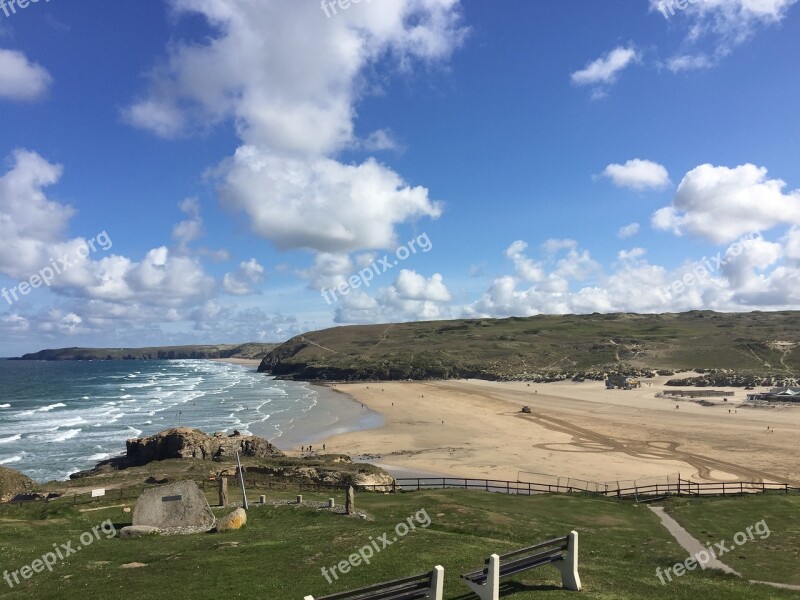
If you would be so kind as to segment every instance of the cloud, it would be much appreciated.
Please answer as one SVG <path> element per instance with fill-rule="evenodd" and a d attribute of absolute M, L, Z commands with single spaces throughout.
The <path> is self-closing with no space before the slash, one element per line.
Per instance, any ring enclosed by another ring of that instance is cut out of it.
<path fill-rule="evenodd" d="M 707 55 L 703 54 L 692 55 L 690 54 L 672 56 L 667 62 L 667 67 L 674 73 L 685 71 L 705 69 L 713 67 L 714 63 Z"/>
<path fill-rule="evenodd" d="M 532 284 L 518 277 L 507 275 L 497 276 L 479 299 L 463 308 L 461 314 L 474 317 L 532 316 L 539 314 L 575 314 L 621 312 L 652 313 L 677 312 L 700 309 L 723 311 L 742 311 L 772 309 L 796 309 L 800 306 L 800 235 L 795 227 L 778 242 L 771 242 L 756 234 L 742 238 L 715 256 L 704 256 L 672 268 L 648 263 L 644 249 L 636 248 L 618 253 L 619 262 L 612 272 L 595 271 L 589 284 L 574 285 L 578 279 L 568 280 L 560 263 L 540 281 Z M 589 258 L 587 252 L 577 247 L 569 251 L 574 262 L 575 256 Z"/>
<path fill-rule="evenodd" d="M 374 297 L 360 290 L 352 291 L 341 298 L 335 314 L 335 323 L 363 323 L 396 322 L 453 318 L 459 315 L 456 309 L 448 305 L 452 298 L 441 274 L 436 273 L 427 279 L 414 271 L 402 269 L 392 286 L 379 289 Z"/>
<path fill-rule="evenodd" d="M 439 218 L 442 207 L 429 199 L 427 188 L 408 186 L 398 174 L 371 158 L 359 165 L 346 165 L 330 158 L 298 159 L 266 153 L 251 145 L 238 148 L 233 159 L 227 161 L 221 170 L 224 181 L 220 187 L 220 195 L 225 206 L 248 213 L 254 231 L 261 236 L 271 240 L 282 250 L 305 248 L 323 252 L 349 252 L 364 248 L 388 248 L 397 246 L 395 226 L 408 220 L 423 217 Z"/>
<path fill-rule="evenodd" d="M 764 232 L 778 225 L 800 225 L 800 190 L 783 193 L 786 183 L 780 179 L 767 179 L 767 169 L 750 164 L 743 165 L 733 168 L 704 164 L 695 168 L 684 177 L 670 206 L 659 209 L 652 216 L 652 227 L 681 235 L 688 234 L 704 238 L 718 244 L 730 242 L 747 233 L 756 230 Z"/>
<path fill-rule="evenodd" d="M 634 222 L 620 228 L 617 233 L 617 237 L 621 239 L 626 239 L 635 236 L 640 230 L 640 223 Z"/>
<path fill-rule="evenodd" d="M 708 68 L 732 52 L 735 48 L 748 40 L 760 30 L 780 24 L 798 0 L 703 0 L 690 2 L 681 10 L 674 3 L 650 0 L 651 10 L 661 12 L 667 18 L 675 21 L 685 27 L 686 31 L 683 43 L 683 50 L 671 58 L 667 63 L 669 68 L 674 71 L 703 68 Z M 708 52 L 699 51 L 687 52 L 703 45 L 708 46 Z"/>
<path fill-rule="evenodd" d="M 453 298 L 444 283 L 441 274 L 434 274 L 431 278 L 427 279 L 423 276 L 418 274 L 414 271 L 403 269 L 398 276 L 394 284 L 394 287 L 397 293 L 397 297 L 404 300 L 420 300 L 424 301 L 429 300 L 435 302 L 448 302 Z"/>
<path fill-rule="evenodd" d="M 410 74 L 414 64 L 444 61 L 460 46 L 468 30 L 462 26 L 458 0 L 406 0 L 372 4 L 364 3 L 329 20 L 316 3 L 224 0 L 171 0 L 176 15 L 204 18 L 212 32 L 206 39 L 181 41 L 171 46 L 167 58 L 149 73 L 149 90 L 123 112 L 129 122 L 166 137 L 185 135 L 224 123 L 233 123 L 242 144 L 235 154 L 214 170 L 224 204 L 248 216 L 254 232 L 284 249 L 305 248 L 321 252 L 342 252 L 395 245 L 395 227 L 411 219 L 440 216 L 442 207 L 430 199 L 426 188 L 407 184 L 396 172 L 372 159 L 346 165 L 335 159 L 338 152 L 348 149 L 385 150 L 396 146 L 388 130 L 379 129 L 362 142 L 354 135 L 357 104 L 370 88 L 368 75 L 379 67 Z"/>
<path fill-rule="evenodd" d="M 650 189 L 660 189 L 668 186 L 670 181 L 667 169 L 663 166 L 653 161 L 638 159 L 628 160 L 625 164 L 609 164 L 602 173 L 618 187 L 623 187 L 639 191 Z"/>
<path fill-rule="evenodd" d="M 178 243 L 178 250 L 185 253 L 189 251 L 189 244 L 198 239 L 204 234 L 203 225 L 203 221 L 200 215 L 199 201 L 195 198 L 187 198 L 180 205 L 180 210 L 190 218 L 175 225 L 172 232 L 173 237 Z"/>
<path fill-rule="evenodd" d="M 248 261 L 242 262 L 236 272 L 224 274 L 223 283 L 223 288 L 228 294 L 241 296 L 257 294 L 255 286 L 264 281 L 265 270 L 254 257 Z"/>
<path fill-rule="evenodd" d="M 629 250 L 623 250 L 618 253 L 618 259 L 622 261 L 629 261 L 636 260 L 645 256 L 647 252 L 646 249 L 640 247 L 636 247 Z"/>
<path fill-rule="evenodd" d="M 364 140 L 359 143 L 358 147 L 362 148 L 367 151 L 376 151 L 395 150 L 399 148 L 399 145 L 393 136 L 391 132 L 385 129 L 381 129 L 373 132 Z"/>
<path fill-rule="evenodd" d="M 30 61 L 22 52 L 4 49 L 0 49 L 0 98 L 22 101 L 30 101 L 42 97 L 48 90 L 53 80 L 48 71 L 39 65 Z"/>
<path fill-rule="evenodd" d="M 183 306 L 213 293 L 215 286 L 214 280 L 203 272 L 202 266 L 192 258 L 172 255 L 166 247 L 151 249 L 140 262 L 115 254 L 102 254 L 114 246 L 110 236 L 103 231 L 109 242 L 95 252 L 82 254 L 79 250 L 91 241 L 81 237 L 69 238 L 66 233 L 75 209 L 49 199 L 44 190 L 58 182 L 62 174 L 62 167 L 47 161 L 35 152 L 18 149 L 12 155 L 12 166 L 0 179 L 0 269 L 0 273 L 18 281 L 25 281 L 59 257 L 67 258 L 71 266 L 52 280 L 49 290 L 64 297 L 90 299 L 119 303 L 142 303 L 155 306 Z M 84 306 L 73 309 L 79 316 Z"/>
<path fill-rule="evenodd" d="M 575 84 L 581 86 L 597 86 L 593 92 L 593 100 L 603 97 L 607 94 L 606 87 L 614 83 L 621 72 L 629 66 L 639 61 L 640 57 L 638 51 L 632 47 L 624 47 L 620 46 L 612 50 L 605 55 L 589 63 L 586 67 L 571 74 L 571 81 Z"/>
<path fill-rule="evenodd" d="M 516 272 L 519 277 L 524 280 L 533 282 L 540 281 L 544 278 L 544 271 L 542 265 L 533 261 L 524 254 L 529 245 L 525 241 L 517 240 L 506 251 L 506 256 L 512 260 L 515 266 Z"/>

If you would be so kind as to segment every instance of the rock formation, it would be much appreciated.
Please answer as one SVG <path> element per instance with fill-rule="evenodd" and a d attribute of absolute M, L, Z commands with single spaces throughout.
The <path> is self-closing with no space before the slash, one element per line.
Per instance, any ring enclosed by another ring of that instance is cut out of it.
<path fill-rule="evenodd" d="M 100 462 L 92 470 L 79 472 L 69 476 L 74 479 L 90 476 L 113 469 L 122 469 L 146 465 L 154 461 L 190 458 L 209 460 L 232 459 L 237 451 L 242 457 L 265 458 L 283 457 L 283 453 L 265 439 L 249 435 L 243 435 L 237 431 L 229 435 L 218 432 L 211 435 L 196 429 L 183 427 L 169 429 L 148 437 L 127 439 L 125 455 Z"/>
<path fill-rule="evenodd" d="M 233 458 L 237 451 L 240 456 L 262 458 L 279 456 L 283 454 L 265 439 L 254 436 L 243 435 L 237 431 L 230 435 L 221 433 L 207 434 L 197 429 L 185 428 L 173 428 L 149 437 L 129 439 L 126 443 L 127 449 L 126 458 L 131 467 L 147 464 L 153 461 L 175 458 L 197 458 L 205 460 Z"/>
<path fill-rule="evenodd" d="M 36 485 L 34 481 L 25 475 L 12 469 L 0 467 L 0 502 L 7 502 L 16 496 L 22 494 L 28 494 L 32 492 Z"/>

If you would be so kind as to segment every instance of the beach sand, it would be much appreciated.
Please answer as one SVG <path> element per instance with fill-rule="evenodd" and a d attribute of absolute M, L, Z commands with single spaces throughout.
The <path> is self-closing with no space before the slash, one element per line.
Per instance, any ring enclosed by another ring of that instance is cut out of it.
<path fill-rule="evenodd" d="M 637 390 L 606 390 L 603 382 L 528 384 L 523 382 L 453 381 L 332 384 L 332 389 L 345 393 L 384 416 L 384 426 L 337 435 L 325 440 L 327 452 L 338 452 L 389 466 L 390 471 L 399 469 L 452 476 L 547 483 L 568 477 L 597 482 L 645 482 L 648 477 L 678 476 L 696 481 L 785 481 L 800 486 L 800 467 L 795 448 L 800 435 L 800 407 L 755 408 L 742 405 L 747 393 L 742 388 L 728 389 L 728 402 L 715 398 L 712 406 L 703 406 L 693 401 L 656 398 L 655 393 L 665 390 L 666 377 L 659 377 Z M 530 416 L 519 412 L 525 404 L 532 408 Z"/>
<path fill-rule="evenodd" d="M 246 366 L 253 366 L 257 368 L 262 362 L 260 359 L 252 359 L 230 358 L 226 358 L 222 359 L 208 359 L 214 362 L 220 362 L 239 365 Z"/>

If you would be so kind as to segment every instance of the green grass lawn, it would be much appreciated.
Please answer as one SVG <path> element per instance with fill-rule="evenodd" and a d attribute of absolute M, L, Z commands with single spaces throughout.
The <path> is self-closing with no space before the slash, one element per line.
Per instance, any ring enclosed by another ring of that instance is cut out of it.
<path fill-rule="evenodd" d="M 60 598 L 151 600 L 158 598 L 248 598 L 270 600 L 301 599 L 307 594 L 318 596 L 430 570 L 436 563 L 445 566 L 445 599 L 472 598 L 458 574 L 480 567 L 490 552 L 500 553 L 562 535 L 575 528 L 580 534 L 580 575 L 585 589 L 580 597 L 613 599 L 798 598 L 800 593 L 752 585 L 734 577 L 708 572 L 693 571 L 663 587 L 654 573 L 687 557 L 645 505 L 579 496 L 548 496 L 522 497 L 450 490 L 387 495 L 358 494 L 357 506 L 374 517 L 372 521 L 349 518 L 306 507 L 252 507 L 247 526 L 241 531 L 183 537 L 155 537 L 127 540 L 101 538 L 56 565 L 53 572 L 41 572 L 13 589 L 0 579 L 0 597 L 13 599 Z M 83 513 L 63 500 L 44 504 L 0 507 L 0 564 L 4 570 L 16 570 L 51 550 L 54 543 L 67 543 L 109 518 L 119 527 L 131 521 L 119 506 Z M 719 529 L 708 530 L 715 536 L 740 529 L 740 524 L 766 517 L 775 538 L 746 547 L 748 564 L 775 562 L 777 535 L 795 536 L 793 556 L 796 560 L 798 496 L 679 501 L 669 507 L 679 520 L 700 518 L 706 508 L 730 518 L 711 521 Z M 396 525 L 423 509 L 430 518 L 430 526 L 414 530 L 374 556 L 370 565 L 360 565 L 330 585 L 320 571 L 337 563 L 386 532 L 393 539 Z M 579 597 L 561 589 L 557 569 L 547 566 L 504 580 L 507 598 L 515 600 Z M 789 582 L 792 565 L 788 559 L 770 569 L 770 578 Z M 143 562 L 145 567 L 124 569 L 121 564 Z M 325 494 L 304 494 L 305 499 L 324 499 Z M 295 497 L 287 491 L 270 497 Z M 744 566 L 732 561 L 732 566 L 744 572 Z"/>
<path fill-rule="evenodd" d="M 721 499 L 716 498 L 700 499 L 671 499 L 667 505 L 667 511 L 688 531 L 703 543 L 716 543 L 725 541 L 725 547 L 733 549 L 720 556 L 721 560 L 749 579 L 800 585 L 800 495 L 769 494 L 763 496 Z M 738 546 L 734 540 L 737 533 L 745 533 L 750 526 L 754 539 L 746 541 L 739 535 L 738 542 L 745 542 Z M 754 526 L 763 521 L 759 527 Z"/>

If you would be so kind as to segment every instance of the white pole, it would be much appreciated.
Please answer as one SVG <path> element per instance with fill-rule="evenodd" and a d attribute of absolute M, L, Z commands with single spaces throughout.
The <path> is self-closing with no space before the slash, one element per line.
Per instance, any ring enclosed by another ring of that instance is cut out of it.
<path fill-rule="evenodd" d="M 243 495 L 243 506 L 245 510 L 248 510 L 248 502 L 246 494 L 245 485 L 243 474 L 243 472 L 240 461 L 238 452 L 236 452 L 236 457 L 239 473 L 239 477 Z"/>

